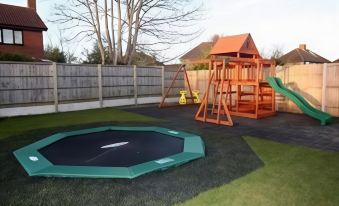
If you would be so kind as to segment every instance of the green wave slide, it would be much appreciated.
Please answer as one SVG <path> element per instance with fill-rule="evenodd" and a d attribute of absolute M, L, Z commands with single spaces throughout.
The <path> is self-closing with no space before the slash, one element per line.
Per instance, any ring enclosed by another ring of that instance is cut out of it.
<path fill-rule="evenodd" d="M 280 78 L 272 77 L 267 77 L 266 80 L 275 91 L 287 97 L 293 101 L 304 113 L 320 121 L 321 125 L 325 125 L 331 123 L 332 119 L 331 115 L 325 112 L 323 112 L 317 109 L 312 106 L 299 94 L 285 87 Z"/>

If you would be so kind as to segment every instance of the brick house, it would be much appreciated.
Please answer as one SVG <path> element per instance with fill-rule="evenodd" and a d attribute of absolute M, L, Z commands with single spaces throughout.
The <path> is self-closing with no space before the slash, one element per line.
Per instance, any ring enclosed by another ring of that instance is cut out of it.
<path fill-rule="evenodd" d="M 329 60 L 325 58 L 306 48 L 306 44 L 300 44 L 299 47 L 287 53 L 280 58 L 281 63 L 285 65 L 294 64 L 308 64 L 321 63 L 319 64 L 326 63 L 330 63 L 330 61 Z"/>
<path fill-rule="evenodd" d="M 180 58 L 180 61 L 183 63 L 189 63 L 193 61 L 197 61 L 203 59 L 207 59 L 210 51 L 213 46 L 213 42 L 203 42 L 189 51 Z"/>
<path fill-rule="evenodd" d="M 31 57 L 35 59 L 41 59 L 43 56 L 43 31 L 47 31 L 48 28 L 46 26 L 39 16 L 36 11 L 36 0 L 27 0 L 27 7 L 23 7 L 4 4 L 0 4 L 0 52 L 4 53 L 8 53 L 23 54 L 27 56 Z"/>

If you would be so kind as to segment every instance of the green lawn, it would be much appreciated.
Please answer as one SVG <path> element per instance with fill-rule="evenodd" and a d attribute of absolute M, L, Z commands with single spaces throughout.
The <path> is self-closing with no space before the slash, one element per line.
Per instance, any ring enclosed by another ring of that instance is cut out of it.
<path fill-rule="evenodd" d="M 293 146 L 255 138 L 251 137 L 245 137 L 245 139 L 252 148 L 262 160 L 265 166 L 249 174 L 230 183 L 203 193 L 181 205 L 187 206 L 206 205 L 257 205 L 263 206 L 286 205 L 310 206 L 311 205 L 317 206 L 332 205 L 339 205 L 339 153 L 329 152 L 297 146 Z"/>
<path fill-rule="evenodd" d="M 147 122 L 156 121 L 156 119 L 149 117 L 116 109 L 110 108 L 105 108 L 103 109 L 97 109 L 80 111 L 59 113 L 47 114 L 42 115 L 26 116 L 0 119 L 0 139 L 6 138 L 10 136 L 20 134 L 26 131 L 38 129 L 69 126 L 102 122 Z"/>

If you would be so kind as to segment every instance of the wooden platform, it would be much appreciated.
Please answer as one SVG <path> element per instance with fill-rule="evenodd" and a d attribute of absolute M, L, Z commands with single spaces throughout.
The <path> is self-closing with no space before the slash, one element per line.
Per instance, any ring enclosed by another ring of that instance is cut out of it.
<path fill-rule="evenodd" d="M 195 119 L 199 121 L 228 125 L 229 126 L 234 125 L 231 119 L 231 115 L 256 119 L 271 116 L 275 114 L 275 92 L 265 80 L 263 64 L 270 64 L 270 75 L 274 75 L 274 63 L 269 60 L 238 58 L 226 58 L 216 57 L 210 59 L 209 66 L 209 80 L 207 89 L 202 103 L 196 115 Z M 220 120 L 222 116 L 227 120 Z M 210 101 L 210 96 L 212 95 L 212 101 Z"/>

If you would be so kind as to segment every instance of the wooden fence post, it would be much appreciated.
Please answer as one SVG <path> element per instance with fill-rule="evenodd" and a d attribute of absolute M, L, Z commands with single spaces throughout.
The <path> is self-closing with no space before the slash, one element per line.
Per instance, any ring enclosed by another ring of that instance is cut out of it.
<path fill-rule="evenodd" d="M 98 95 L 100 106 L 101 109 L 103 106 L 103 98 L 102 83 L 102 65 L 100 64 L 97 65 L 98 79 Z"/>
<path fill-rule="evenodd" d="M 162 89 L 161 87 L 162 91 L 161 89 L 162 97 L 164 97 L 165 93 L 165 66 L 162 66 L 161 71 L 161 81 Z"/>
<path fill-rule="evenodd" d="M 51 69 L 53 73 L 53 86 L 54 102 L 55 112 L 58 112 L 58 80 L 57 69 L 56 62 L 53 62 L 51 66 Z"/>
<path fill-rule="evenodd" d="M 324 63 L 323 65 L 323 69 L 322 74 L 323 72 L 322 85 L 322 94 L 321 105 L 321 109 L 324 113 L 326 110 L 326 102 L 327 94 L 326 96 L 327 84 L 327 63 Z"/>
<path fill-rule="evenodd" d="M 133 72 L 134 88 L 134 100 L 136 106 L 138 103 L 138 95 L 137 80 L 137 68 L 135 64 L 133 67 Z"/>

